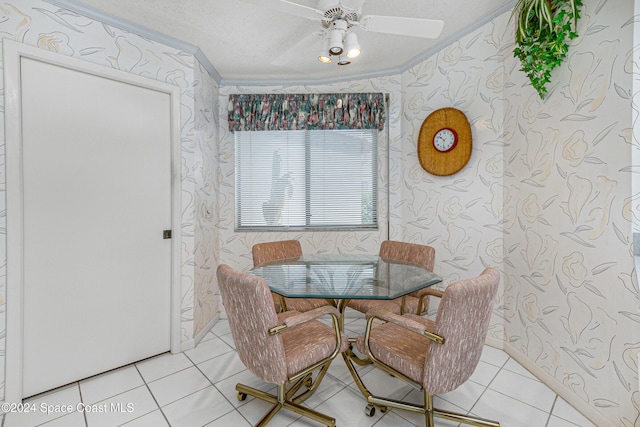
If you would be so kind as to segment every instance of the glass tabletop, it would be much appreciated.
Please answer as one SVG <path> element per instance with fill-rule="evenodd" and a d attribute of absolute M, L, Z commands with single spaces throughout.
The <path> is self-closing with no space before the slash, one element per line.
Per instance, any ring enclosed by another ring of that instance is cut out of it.
<path fill-rule="evenodd" d="M 387 260 L 374 255 L 352 255 L 340 254 L 336 255 L 316 254 L 264 263 L 248 271 L 266 280 L 271 290 L 286 297 L 324 298 L 331 299 L 394 299 L 426 287 L 439 283 L 442 279 L 437 275 L 416 264 Z"/>

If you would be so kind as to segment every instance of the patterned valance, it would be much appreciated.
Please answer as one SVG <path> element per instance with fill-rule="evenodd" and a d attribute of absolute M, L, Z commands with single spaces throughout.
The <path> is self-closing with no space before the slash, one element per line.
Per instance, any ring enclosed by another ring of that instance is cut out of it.
<path fill-rule="evenodd" d="M 354 129 L 384 129 L 385 113 L 384 93 L 334 93 L 332 94 L 235 94 L 229 96 L 228 113 L 229 131 L 297 130 Z M 338 107 L 340 98 L 343 106 Z"/>

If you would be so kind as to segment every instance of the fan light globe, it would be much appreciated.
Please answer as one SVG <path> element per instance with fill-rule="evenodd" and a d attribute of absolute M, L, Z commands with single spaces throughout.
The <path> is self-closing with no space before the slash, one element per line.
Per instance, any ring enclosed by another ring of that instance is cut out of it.
<path fill-rule="evenodd" d="M 345 48 L 347 57 L 351 58 L 355 58 L 360 55 L 361 51 L 356 34 L 350 31 L 345 38 Z"/>

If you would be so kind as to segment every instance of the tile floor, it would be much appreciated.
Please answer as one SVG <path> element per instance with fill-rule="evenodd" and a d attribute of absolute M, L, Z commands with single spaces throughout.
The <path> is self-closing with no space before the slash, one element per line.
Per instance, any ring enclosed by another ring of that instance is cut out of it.
<path fill-rule="evenodd" d="M 5 414 L 2 420 L 2 427 L 27 427 L 34 426 L 57 427 L 157 427 L 161 426 L 184 427 L 247 427 L 256 423 L 271 405 L 250 397 L 242 403 L 236 399 L 235 383 L 240 382 L 272 392 L 274 387 L 257 379 L 245 369 L 237 356 L 226 319 L 221 319 L 196 348 L 177 355 L 164 354 L 39 395 L 24 401 L 34 412 Z M 506 427 L 596 427 L 501 350 L 485 347 L 479 366 L 469 381 L 455 391 L 435 398 L 434 406 L 459 412 L 471 413 L 500 421 Z M 336 358 L 318 391 L 305 404 L 334 417 L 338 427 L 402 427 L 425 426 L 421 415 L 395 409 L 369 417 L 364 412 L 366 403 L 351 378 L 341 358 Z M 364 382 L 373 393 L 385 390 L 385 395 L 421 402 L 423 393 L 369 366 L 361 368 Z M 321 425 L 286 411 L 280 411 L 269 425 L 273 427 L 291 426 L 296 427 Z M 364 330 L 364 319 L 347 318 L 345 329 L 353 337 Z M 457 424 L 436 418 L 436 427 L 450 427 Z M 78 412 L 78 405 L 86 410 Z M 68 408 L 74 412 L 65 413 Z"/>

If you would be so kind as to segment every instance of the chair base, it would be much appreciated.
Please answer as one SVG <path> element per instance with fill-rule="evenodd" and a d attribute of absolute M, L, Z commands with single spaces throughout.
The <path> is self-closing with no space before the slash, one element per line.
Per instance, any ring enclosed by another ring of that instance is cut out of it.
<path fill-rule="evenodd" d="M 499 422 L 457 413 L 439 409 L 433 407 L 433 396 L 425 393 L 423 406 L 391 399 L 379 397 L 372 395 L 365 385 L 357 372 L 353 363 L 365 365 L 357 362 L 359 359 L 350 349 L 343 353 L 343 357 L 348 368 L 356 384 L 368 403 L 365 413 L 373 415 L 375 412 L 374 406 L 378 408 L 384 413 L 389 407 L 425 414 L 426 427 L 434 427 L 434 417 L 442 418 L 478 427 L 500 427 Z M 419 385 L 395 371 L 372 360 L 373 363 L 384 371 L 418 388 L 422 388 Z"/>
<path fill-rule="evenodd" d="M 330 427 L 335 427 L 335 419 L 312 409 L 299 405 L 314 393 L 326 371 L 323 367 L 314 381 L 312 381 L 311 374 L 299 379 L 293 383 L 290 389 L 286 391 L 286 383 L 278 386 L 278 396 L 239 383 L 235 386 L 238 393 L 238 398 L 243 401 L 247 394 L 275 405 L 270 410 L 254 427 L 263 427 L 283 408 L 316 421 Z M 295 397 L 293 397 L 303 385 L 307 385 L 308 390 Z"/>
<path fill-rule="evenodd" d="M 366 400 L 371 404 L 380 407 L 391 407 L 425 414 L 426 422 L 426 427 L 432 427 L 435 425 L 433 419 L 435 417 L 441 418 L 478 427 L 500 427 L 499 422 L 477 417 L 457 413 L 439 409 L 432 407 L 432 396 L 425 395 L 425 405 L 422 406 L 400 401 L 370 395 Z"/>

